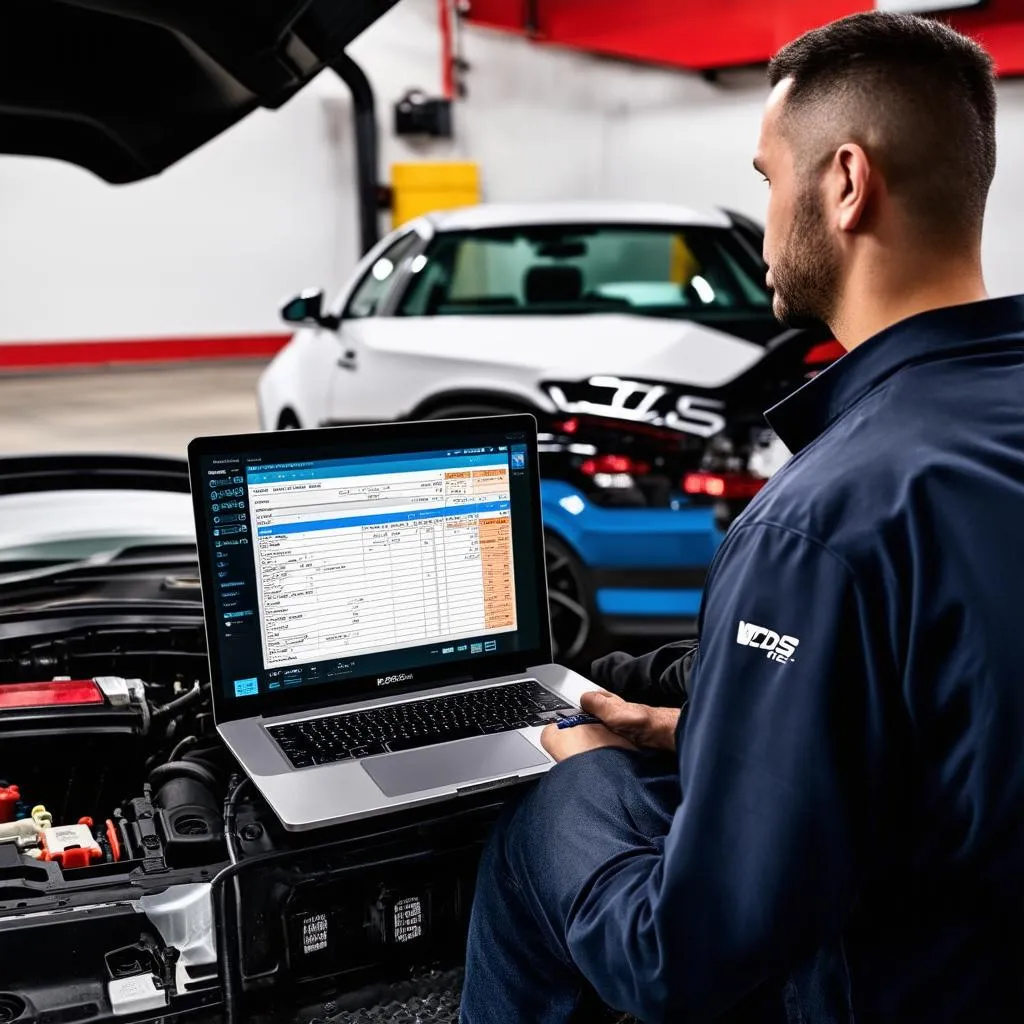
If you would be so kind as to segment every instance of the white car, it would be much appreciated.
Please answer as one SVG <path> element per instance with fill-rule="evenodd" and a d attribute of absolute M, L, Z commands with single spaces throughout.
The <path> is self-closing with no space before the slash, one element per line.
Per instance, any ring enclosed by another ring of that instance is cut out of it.
<path fill-rule="evenodd" d="M 382 241 L 363 260 L 329 305 L 320 291 L 307 292 L 283 306 L 284 320 L 304 325 L 270 365 L 259 383 L 259 413 L 265 429 L 385 420 L 491 409 L 524 408 L 549 415 L 565 410 L 552 382 L 613 378 L 671 383 L 706 393 L 722 387 L 761 360 L 767 343 L 783 333 L 773 318 L 755 227 L 735 216 L 661 204 L 587 202 L 480 206 L 434 214 L 411 222 Z M 705 402 L 673 410 L 680 426 L 706 436 L 722 424 Z M 615 406 L 611 391 L 598 387 L 591 399 Z M 661 408 L 644 411 L 651 422 L 665 417 Z"/>
<path fill-rule="evenodd" d="M 758 226 L 735 214 L 642 203 L 587 202 L 480 206 L 430 215 L 408 224 L 375 246 L 329 305 L 320 291 L 304 292 L 281 310 L 286 321 L 303 325 L 260 377 L 259 406 L 262 427 L 275 429 L 525 410 L 537 415 L 542 437 L 542 486 L 556 647 L 563 657 L 579 656 L 605 633 L 682 633 L 694 623 L 704 573 L 723 529 L 788 453 L 767 433 L 762 411 L 836 354 L 819 334 L 783 330 L 772 315 Z"/>

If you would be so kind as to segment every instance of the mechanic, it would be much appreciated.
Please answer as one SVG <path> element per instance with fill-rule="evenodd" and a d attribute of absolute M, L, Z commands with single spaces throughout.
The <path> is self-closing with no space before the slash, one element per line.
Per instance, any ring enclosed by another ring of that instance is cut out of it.
<path fill-rule="evenodd" d="M 841 20 L 801 37 L 776 54 L 755 164 L 770 186 L 764 247 L 776 315 L 785 322 L 825 321 L 848 354 L 766 414 L 794 455 L 729 531 L 708 576 L 697 656 L 678 648 L 601 667 L 614 694 L 587 694 L 583 707 L 606 723 L 545 732 L 545 745 L 559 764 L 502 819 L 484 855 L 472 916 L 463 1021 L 563 1022 L 581 1017 L 589 994 L 644 1021 L 997 1022 L 1024 1020 L 1024 528 L 1024 296 L 987 299 L 980 252 L 984 208 L 995 165 L 995 91 L 992 64 L 983 49 L 939 22 L 891 13 L 868 13 Z M 683 681 L 691 695 L 686 711 L 622 700 L 669 692 Z"/>

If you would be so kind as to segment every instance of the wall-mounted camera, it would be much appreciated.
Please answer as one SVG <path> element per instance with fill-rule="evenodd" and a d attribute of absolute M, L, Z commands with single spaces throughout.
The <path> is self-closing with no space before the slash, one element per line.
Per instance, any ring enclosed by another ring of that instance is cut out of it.
<path fill-rule="evenodd" d="M 439 97 L 430 97 L 420 89 L 410 89 L 394 104 L 394 131 L 396 136 L 426 136 L 436 138 L 451 138 L 453 133 L 451 100 Z"/>

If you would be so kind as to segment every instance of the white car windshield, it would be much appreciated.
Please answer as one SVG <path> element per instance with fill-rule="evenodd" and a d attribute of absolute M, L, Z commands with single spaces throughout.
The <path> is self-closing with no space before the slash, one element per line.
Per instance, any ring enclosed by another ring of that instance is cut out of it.
<path fill-rule="evenodd" d="M 592 313 L 611 312 L 642 313 L 693 319 L 726 315 L 769 314 L 772 299 L 764 283 L 764 268 L 755 252 L 730 229 L 710 227 L 592 225 L 535 225 L 484 230 L 440 232 L 412 265 L 412 278 L 398 306 L 397 314 L 410 316 Z"/>

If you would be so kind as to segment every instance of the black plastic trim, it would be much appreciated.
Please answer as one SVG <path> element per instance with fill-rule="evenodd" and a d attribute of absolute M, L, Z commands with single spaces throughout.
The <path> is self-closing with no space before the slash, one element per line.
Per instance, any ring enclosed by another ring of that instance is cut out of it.
<path fill-rule="evenodd" d="M 124 490 L 129 489 L 189 493 L 187 461 L 173 457 L 139 456 L 99 453 L 97 454 L 22 456 L 0 458 L 0 489 L 5 494 L 63 490 Z"/>

